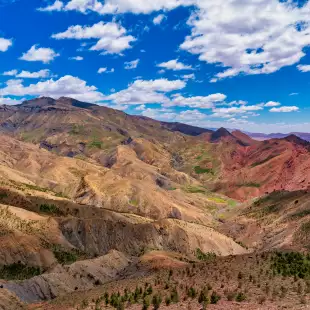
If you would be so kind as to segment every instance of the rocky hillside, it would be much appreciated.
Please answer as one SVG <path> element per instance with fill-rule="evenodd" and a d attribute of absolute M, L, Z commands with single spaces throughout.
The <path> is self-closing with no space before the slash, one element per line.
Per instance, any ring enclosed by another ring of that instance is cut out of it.
<path fill-rule="evenodd" d="M 197 308 L 212 300 L 211 309 L 259 309 L 272 309 L 279 304 L 292 308 L 297 299 L 301 310 L 310 286 L 306 280 L 310 273 L 309 257 L 262 254 L 267 251 L 307 251 L 308 247 L 310 164 L 310 144 L 294 135 L 279 139 L 256 141 L 240 131 L 230 132 L 224 128 L 212 131 L 177 123 L 170 124 L 143 117 L 131 116 L 119 111 L 67 98 L 39 98 L 14 106 L 0 106 L 0 309 L 100 309 L 106 307 L 121 309 L 140 309 L 146 301 L 150 304 L 161 296 L 163 303 L 172 308 L 178 306 Z M 286 277 L 284 290 L 281 285 L 282 276 Z M 274 287 L 277 292 L 267 291 L 267 286 Z M 72 304 L 71 295 L 77 296 Z"/>

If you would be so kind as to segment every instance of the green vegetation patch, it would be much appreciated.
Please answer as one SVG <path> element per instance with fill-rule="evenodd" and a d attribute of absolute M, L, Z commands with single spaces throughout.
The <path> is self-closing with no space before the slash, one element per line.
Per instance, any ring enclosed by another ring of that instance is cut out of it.
<path fill-rule="evenodd" d="M 0 267 L 0 279 L 9 280 L 23 280 L 31 278 L 39 275 L 43 272 L 40 268 L 36 267 L 30 267 L 20 263 L 15 263 L 13 264 Z"/>
<path fill-rule="evenodd" d="M 210 174 L 214 175 L 214 173 L 212 169 L 210 168 L 203 168 L 199 166 L 195 166 L 194 169 L 195 173 L 198 174 Z"/>
<path fill-rule="evenodd" d="M 237 186 L 242 187 L 251 187 L 260 188 L 261 186 L 261 184 L 253 182 L 248 182 L 246 183 L 240 184 Z"/>
<path fill-rule="evenodd" d="M 82 258 L 84 258 L 85 254 L 78 250 L 77 249 L 67 250 L 63 248 L 59 245 L 54 245 L 52 246 L 52 250 L 53 252 L 55 257 L 60 264 L 71 264 Z"/>
<path fill-rule="evenodd" d="M 31 190 L 42 191 L 40 192 L 45 192 L 49 191 L 49 189 L 40 187 L 38 186 L 25 183 L 22 184 L 27 188 Z"/>
<path fill-rule="evenodd" d="M 205 253 L 199 248 L 197 248 L 195 254 L 197 259 L 203 261 L 212 261 L 216 259 L 216 254 L 212 252 L 209 252 Z"/>
<path fill-rule="evenodd" d="M 200 187 L 192 186 L 188 186 L 184 188 L 185 191 L 189 193 L 206 193 L 206 190 Z"/>
<path fill-rule="evenodd" d="M 94 141 L 91 141 L 88 145 L 89 148 L 93 148 L 102 149 L 103 147 L 103 143 L 101 141 L 97 140 L 92 140 Z"/>
<path fill-rule="evenodd" d="M 308 209 L 300 211 L 299 211 L 291 215 L 290 214 L 290 219 L 294 220 L 295 219 L 302 218 L 306 216 L 310 215 L 310 210 Z"/>
<path fill-rule="evenodd" d="M 303 279 L 310 276 L 310 254 L 306 255 L 298 252 L 290 252 L 284 253 L 278 252 L 272 256 L 271 262 L 271 266 L 275 273 L 281 275 L 285 277 L 291 276 L 295 276 Z"/>
<path fill-rule="evenodd" d="M 40 212 L 41 212 L 52 215 L 60 216 L 64 216 L 64 214 L 56 205 L 52 204 L 41 204 L 40 207 Z"/>

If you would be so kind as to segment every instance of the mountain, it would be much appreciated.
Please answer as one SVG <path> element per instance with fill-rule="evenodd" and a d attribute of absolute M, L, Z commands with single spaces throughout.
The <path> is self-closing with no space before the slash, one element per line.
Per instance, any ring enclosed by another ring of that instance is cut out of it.
<path fill-rule="evenodd" d="M 265 133 L 259 133 L 243 132 L 254 139 L 259 140 L 264 140 L 276 138 L 284 138 L 290 135 L 294 135 L 306 141 L 310 141 L 310 133 L 296 132 L 292 132 L 287 134 L 279 133 L 263 134 Z"/>
<path fill-rule="evenodd" d="M 128 115 L 120 111 L 63 97 L 58 99 L 43 97 L 23 102 L 16 106 L 0 106 L 0 309 L 99 309 L 107 302 L 109 307 L 118 309 L 127 306 L 131 309 L 141 309 L 141 303 L 154 301 L 159 294 L 170 307 L 199 308 L 204 295 L 217 302 L 216 309 L 241 309 L 241 302 L 245 297 L 244 309 L 271 309 L 283 303 L 293 310 L 299 296 L 292 277 L 300 278 L 298 283 L 306 290 L 307 282 L 302 280 L 310 275 L 307 256 L 297 261 L 306 263 L 297 267 L 286 262 L 285 270 L 291 270 L 287 278 L 279 272 L 282 261 L 277 265 L 280 256 L 272 251 L 303 251 L 310 245 L 307 237 L 309 216 L 308 208 L 310 179 L 310 143 L 293 134 L 282 138 L 258 141 L 239 131 L 231 132 L 224 128 L 213 131 L 179 123 L 160 122 L 145 117 Z M 291 294 L 266 296 L 266 286 L 278 288 L 285 286 Z M 221 296 L 219 303 L 216 296 Z"/>

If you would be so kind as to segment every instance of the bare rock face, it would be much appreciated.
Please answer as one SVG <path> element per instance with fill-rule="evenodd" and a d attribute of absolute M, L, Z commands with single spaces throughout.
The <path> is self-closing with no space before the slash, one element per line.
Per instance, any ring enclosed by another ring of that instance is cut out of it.
<path fill-rule="evenodd" d="M 63 266 L 59 265 L 47 273 L 18 283 L 10 282 L 4 283 L 3 287 L 13 292 L 24 302 L 32 302 L 36 301 L 54 299 L 55 297 L 79 290 L 87 290 L 103 284 L 109 281 L 116 279 L 119 273 L 127 267 L 131 262 L 131 258 L 119 252 L 111 250 L 107 255 L 90 260 L 76 262 L 70 265 Z"/>

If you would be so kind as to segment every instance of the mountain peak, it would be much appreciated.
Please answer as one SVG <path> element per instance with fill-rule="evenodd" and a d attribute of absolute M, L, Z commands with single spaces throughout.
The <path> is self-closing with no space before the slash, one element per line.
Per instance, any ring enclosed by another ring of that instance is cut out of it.
<path fill-rule="evenodd" d="M 220 128 L 211 134 L 211 141 L 216 141 L 224 137 L 228 137 L 232 136 L 231 134 L 226 128 L 222 127 Z"/>

